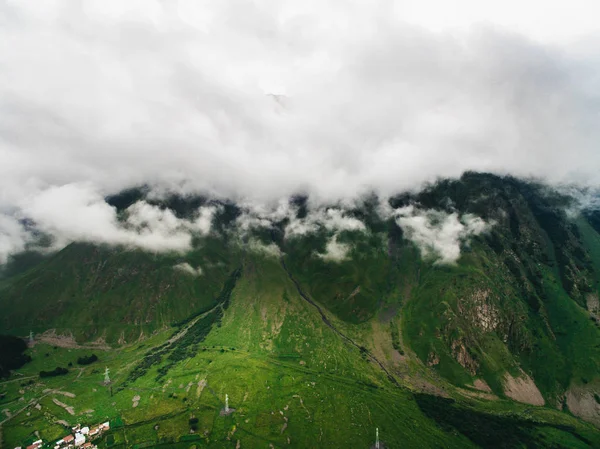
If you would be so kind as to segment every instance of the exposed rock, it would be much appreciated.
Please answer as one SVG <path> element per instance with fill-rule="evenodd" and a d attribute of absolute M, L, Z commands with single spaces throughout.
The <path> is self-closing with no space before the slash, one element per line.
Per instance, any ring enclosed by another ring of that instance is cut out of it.
<path fill-rule="evenodd" d="M 474 388 L 481 391 L 491 393 L 492 391 L 488 384 L 483 380 L 481 379 L 476 379 L 473 384 Z"/>
<path fill-rule="evenodd" d="M 197 385 L 196 397 L 199 398 L 204 388 L 207 384 L 207 383 L 206 379 L 203 379 L 199 381 Z"/>
<path fill-rule="evenodd" d="M 435 353 L 436 352 L 431 351 L 428 356 L 427 366 L 435 366 L 439 364 L 440 362 L 439 356 Z"/>
<path fill-rule="evenodd" d="M 508 372 L 505 375 L 504 393 L 513 400 L 533 405 L 541 406 L 545 404 L 545 402 L 539 390 L 532 379 L 525 373 L 521 370 L 521 375 L 517 378 L 512 377 Z"/>
<path fill-rule="evenodd" d="M 597 401 L 593 391 L 589 388 L 581 387 L 571 387 L 566 393 L 566 401 L 568 409 L 575 415 L 586 421 L 590 422 L 597 426 L 600 426 L 600 405 Z"/>
<path fill-rule="evenodd" d="M 475 375 L 479 366 L 478 364 L 472 357 L 467 349 L 463 339 L 459 339 L 452 342 L 452 353 L 454 357 L 460 365 L 468 371 L 471 375 Z"/>
<path fill-rule="evenodd" d="M 57 405 L 65 409 L 69 414 L 73 415 L 75 414 L 74 409 L 72 406 L 68 406 L 67 404 L 63 403 L 55 398 L 53 398 L 52 401 Z"/>

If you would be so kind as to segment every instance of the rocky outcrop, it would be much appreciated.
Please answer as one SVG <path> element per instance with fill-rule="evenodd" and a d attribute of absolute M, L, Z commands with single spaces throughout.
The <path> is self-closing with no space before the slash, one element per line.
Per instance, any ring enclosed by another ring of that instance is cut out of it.
<path fill-rule="evenodd" d="M 453 356 L 460 365 L 468 371 L 471 375 L 475 375 L 479 366 L 476 360 L 471 356 L 463 339 L 459 339 L 452 342 L 452 346 L 451 348 Z"/>
<path fill-rule="evenodd" d="M 534 381 L 525 373 L 521 371 L 520 376 L 516 378 L 507 373 L 505 375 L 504 392 L 506 396 L 516 401 L 539 406 L 544 406 L 545 401 Z"/>
<path fill-rule="evenodd" d="M 586 421 L 590 422 L 600 428 L 600 402 L 599 404 L 600 396 L 591 388 L 581 386 L 579 387 L 571 387 L 566 393 L 566 403 L 570 412 Z"/>

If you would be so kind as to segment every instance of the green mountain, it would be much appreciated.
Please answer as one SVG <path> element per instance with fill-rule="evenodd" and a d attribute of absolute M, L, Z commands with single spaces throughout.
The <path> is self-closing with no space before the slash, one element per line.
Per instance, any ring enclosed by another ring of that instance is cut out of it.
<path fill-rule="evenodd" d="M 377 427 L 384 447 L 600 447 L 600 300 L 600 212 L 579 209 L 575 199 L 537 183 L 485 174 L 468 173 L 457 180 L 441 181 L 417 193 L 400 194 L 383 204 L 374 196 L 342 209 L 346 226 L 331 226 L 312 220 L 307 197 L 292 198 L 292 214 L 271 219 L 268 224 L 238 230 L 244 207 L 196 197 L 153 200 L 155 205 L 173 210 L 178 217 L 191 217 L 200 205 L 216 205 L 211 235 L 194 235 L 193 249 L 185 254 L 155 254 L 133 249 L 76 242 L 49 256 L 20 255 L 10 260 L 0 281 L 0 333 L 25 336 L 34 331 L 37 343 L 27 352 L 34 359 L 0 386 L 0 408 L 8 411 L 3 428 L 4 441 L 14 446 L 33 441 L 36 429 L 45 440 L 58 439 L 66 430 L 57 421 L 93 423 L 108 419 L 114 424 L 99 444 L 108 447 L 374 447 Z M 101 360 L 89 366 L 71 367 L 67 375 L 37 380 L 37 372 L 71 364 L 93 352 Z M 144 187 L 106 199 L 122 213 L 148 193 Z M 460 256 L 455 263 L 444 263 L 443 252 L 449 253 L 460 243 Z M 111 385 L 103 386 L 104 365 L 111 371 Z M 234 412 L 224 414 L 225 393 Z M 292 224 L 311 229 L 295 233 L 289 231 Z M 74 408 L 73 415 L 55 401 Z M 62 397 L 58 390 L 76 395 Z"/>

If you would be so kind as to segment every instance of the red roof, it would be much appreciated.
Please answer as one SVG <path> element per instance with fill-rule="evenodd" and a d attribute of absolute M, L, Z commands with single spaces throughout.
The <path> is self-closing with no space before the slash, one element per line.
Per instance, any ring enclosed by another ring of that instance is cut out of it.
<path fill-rule="evenodd" d="M 73 435 L 69 435 L 63 438 L 64 443 L 65 442 L 68 443 L 74 440 L 74 436 Z"/>

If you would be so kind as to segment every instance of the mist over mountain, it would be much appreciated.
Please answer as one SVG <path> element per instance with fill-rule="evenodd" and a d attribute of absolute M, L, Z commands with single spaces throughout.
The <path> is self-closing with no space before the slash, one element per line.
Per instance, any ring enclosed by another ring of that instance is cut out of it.
<path fill-rule="evenodd" d="M 28 218 L 61 241 L 90 237 L 151 248 L 184 248 L 190 242 L 179 230 L 199 225 L 180 223 L 147 207 L 130 213 L 130 229 L 116 230 L 116 216 L 102 198 L 144 184 L 154 192 L 201 195 L 235 201 L 272 204 L 302 193 L 319 205 L 354 200 L 373 191 L 383 198 L 408 190 L 417 190 L 439 178 L 456 177 L 469 170 L 538 178 L 545 182 L 598 186 L 598 89 L 591 37 L 567 27 L 578 39 L 549 39 L 541 27 L 555 16 L 538 17 L 516 32 L 504 23 L 437 29 L 418 15 L 392 3 L 318 3 L 268 2 L 262 6 L 249 4 L 223 5 L 147 2 L 127 6 L 117 2 L 86 1 L 77 6 L 60 1 L 34 7 L 13 1 L 0 7 L 2 51 L 0 81 L 0 197 L 1 257 L 23 248 L 28 232 L 19 222 Z M 160 225 L 151 236 L 135 234 L 136 223 L 149 215 Z"/>

